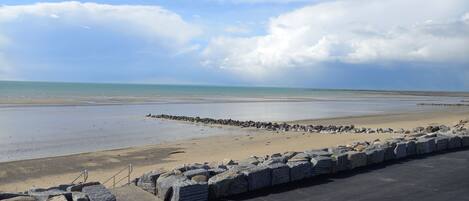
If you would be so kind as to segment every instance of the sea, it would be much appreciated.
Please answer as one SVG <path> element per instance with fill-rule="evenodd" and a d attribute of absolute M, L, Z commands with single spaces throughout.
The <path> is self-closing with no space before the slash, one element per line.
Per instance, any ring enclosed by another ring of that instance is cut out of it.
<path fill-rule="evenodd" d="M 264 87 L 198 86 L 178 85 L 130 84 L 76 83 L 0 81 L 0 162 L 4 162 L 72 154 L 137 146 L 162 143 L 178 140 L 204 137 L 216 135 L 231 135 L 252 132 L 245 129 L 228 127 L 209 126 L 173 121 L 144 118 L 146 114 L 168 114 L 230 119 L 280 122 L 297 120 L 407 112 L 416 112 L 428 110 L 433 107 L 417 105 L 421 103 L 458 103 L 469 96 L 467 93 L 457 92 L 387 91 Z"/>

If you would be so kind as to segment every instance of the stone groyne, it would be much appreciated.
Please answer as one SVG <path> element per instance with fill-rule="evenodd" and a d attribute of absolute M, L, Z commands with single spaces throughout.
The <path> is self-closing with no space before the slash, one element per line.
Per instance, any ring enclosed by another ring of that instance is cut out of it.
<path fill-rule="evenodd" d="M 453 151 L 464 148 L 469 148 L 469 131 L 466 125 L 469 121 L 462 121 L 446 131 L 424 132 L 402 136 L 383 141 L 376 140 L 372 142 L 359 142 L 328 148 L 306 150 L 302 152 L 293 152 L 277 153 L 265 156 L 253 156 L 237 161 L 226 159 L 220 162 L 189 164 L 182 165 L 169 171 L 163 171 L 157 170 L 149 172 L 134 180 L 133 184 L 154 195 L 160 200 L 216 200 L 231 196 L 268 188 L 278 185 L 310 179 L 320 175 L 332 175 L 337 173 L 387 162 L 398 161 L 406 158 L 410 158 Z"/>
<path fill-rule="evenodd" d="M 291 131 L 298 132 L 321 133 L 333 133 L 331 134 L 340 133 L 395 133 L 406 134 L 422 132 L 433 132 L 440 131 L 445 132 L 449 130 L 450 128 L 444 125 L 421 127 L 417 127 L 411 130 L 386 128 L 373 128 L 355 127 L 355 125 L 304 125 L 283 123 L 252 121 L 245 121 L 229 119 L 219 119 L 195 117 L 163 114 L 153 115 L 155 114 L 147 114 L 146 117 L 151 118 L 166 119 L 170 120 L 183 121 L 195 123 L 201 123 L 209 125 L 211 124 L 233 126 L 247 128 L 254 128 L 272 131 L 284 131 L 282 132 Z"/>

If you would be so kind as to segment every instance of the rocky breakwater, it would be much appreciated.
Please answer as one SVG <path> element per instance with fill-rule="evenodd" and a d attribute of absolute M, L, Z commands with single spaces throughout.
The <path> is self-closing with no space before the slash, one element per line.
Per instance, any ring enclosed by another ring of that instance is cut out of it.
<path fill-rule="evenodd" d="M 221 119 L 205 118 L 185 116 L 170 115 L 164 114 L 155 115 L 151 114 L 147 114 L 146 117 L 151 118 L 155 118 L 173 120 L 190 122 L 195 123 L 212 124 L 221 125 L 234 126 L 246 128 L 252 128 L 263 129 L 271 131 L 294 131 L 298 132 L 321 133 L 401 133 L 410 132 L 412 131 L 402 129 L 398 130 L 394 130 L 390 128 L 380 128 L 376 129 L 370 128 L 359 128 L 352 125 L 305 125 L 282 123 L 270 122 L 248 121 L 244 121 L 229 119 Z"/>
<path fill-rule="evenodd" d="M 327 148 L 306 150 L 302 152 L 293 152 L 277 153 L 265 156 L 253 156 L 237 161 L 226 159 L 220 162 L 207 162 L 195 164 L 185 164 L 168 171 L 152 171 L 134 180 L 133 184 L 153 194 L 160 200 L 213 200 L 267 188 L 291 182 L 300 182 L 306 179 L 313 179 L 319 175 L 330 175 L 359 168 L 363 168 L 385 162 L 399 161 L 405 158 L 419 157 L 431 154 L 437 154 L 469 147 L 469 131 L 466 125 L 468 121 L 463 121 L 446 131 L 439 130 L 432 133 L 430 129 L 424 129 L 420 133 L 404 135 L 384 141 L 377 140 L 370 142 L 355 142 L 350 144 Z"/>
<path fill-rule="evenodd" d="M 116 201 L 116 197 L 104 186 L 98 182 L 87 182 L 89 183 L 69 184 L 65 184 L 45 189 L 41 188 L 33 188 L 27 191 L 23 192 L 16 193 L 4 192 L 0 192 L 0 200 L 5 201 Z"/>

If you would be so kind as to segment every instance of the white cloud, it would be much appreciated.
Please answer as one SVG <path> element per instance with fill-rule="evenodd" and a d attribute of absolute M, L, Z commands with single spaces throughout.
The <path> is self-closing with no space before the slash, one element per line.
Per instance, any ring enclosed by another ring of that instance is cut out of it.
<path fill-rule="evenodd" d="M 235 26 L 231 25 L 233 26 L 228 26 L 224 28 L 224 31 L 228 33 L 235 34 L 246 34 L 250 33 L 250 30 L 247 28 L 243 26 Z"/>
<path fill-rule="evenodd" d="M 267 30 L 267 34 L 253 37 L 220 37 L 212 39 L 203 53 L 205 60 L 203 64 L 227 69 L 238 72 L 249 73 L 254 76 L 262 76 L 266 73 L 298 66 L 314 68 L 325 62 L 362 63 L 413 62 L 450 62 L 469 63 L 469 27 L 468 18 L 469 2 L 464 0 L 416 0 L 412 1 L 400 0 L 381 1 L 377 0 L 358 0 L 356 1 L 338 1 L 322 3 L 305 7 L 270 19 Z"/>
<path fill-rule="evenodd" d="M 117 31 L 130 33 L 145 37 L 152 40 L 164 41 L 169 40 L 168 44 L 179 45 L 183 45 L 201 33 L 200 28 L 183 20 L 179 15 L 158 6 L 122 5 L 114 5 L 91 3 L 84 3 L 68 1 L 57 3 L 39 3 L 27 5 L 5 6 L 0 6 L 0 23 L 5 22 L 10 22 L 16 20 L 21 20 L 26 17 L 42 17 L 57 20 L 63 20 L 69 23 L 75 23 L 81 27 L 90 27 L 90 24 L 101 26 L 108 26 Z"/>

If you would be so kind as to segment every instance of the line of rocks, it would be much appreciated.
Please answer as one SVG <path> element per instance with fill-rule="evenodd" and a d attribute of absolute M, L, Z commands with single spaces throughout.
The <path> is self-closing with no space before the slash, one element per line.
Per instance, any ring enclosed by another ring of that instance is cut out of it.
<path fill-rule="evenodd" d="M 305 125 L 293 124 L 269 122 L 250 121 L 245 121 L 229 119 L 219 119 L 195 117 L 163 114 L 154 115 L 150 113 L 146 115 L 146 117 L 190 122 L 195 123 L 212 124 L 234 126 L 246 128 L 252 128 L 263 129 L 271 131 L 284 131 L 282 132 L 291 131 L 301 132 L 318 133 L 327 133 L 331 134 L 342 133 L 366 133 L 370 134 L 375 133 L 393 133 L 406 134 L 424 132 L 422 131 L 430 132 L 434 132 L 439 131 L 446 132 L 450 130 L 450 127 L 444 125 L 421 127 L 417 127 L 410 130 L 386 128 L 359 128 L 352 125 L 311 125 L 313 124 Z"/>
<path fill-rule="evenodd" d="M 329 175 L 377 164 L 387 161 L 395 161 L 406 158 L 457 150 L 461 148 L 469 148 L 469 131 L 466 125 L 467 121 L 461 121 L 452 131 L 414 134 L 394 138 L 384 141 L 376 140 L 372 142 L 357 142 L 347 145 L 321 149 L 306 150 L 302 152 L 292 152 L 278 153 L 261 157 L 254 156 L 238 161 L 226 159 L 221 162 L 186 164 L 167 171 L 156 170 L 145 174 L 134 180 L 133 184 L 153 194 L 160 200 L 214 200 L 283 184 L 312 178 L 319 175 Z"/>
<path fill-rule="evenodd" d="M 418 106 L 441 106 L 450 107 L 454 107 L 469 106 L 469 104 L 459 103 L 452 103 L 454 104 L 448 103 L 417 103 Z M 465 101 L 460 101 L 463 102 L 467 102 Z"/>
<path fill-rule="evenodd" d="M 33 188 L 27 191 L 18 193 L 4 192 L 0 192 L 0 200 L 5 201 L 116 201 L 116 197 L 104 186 L 98 182 L 87 182 L 89 183 L 69 184 L 64 184 L 57 186 L 44 189 L 45 188 Z"/>

